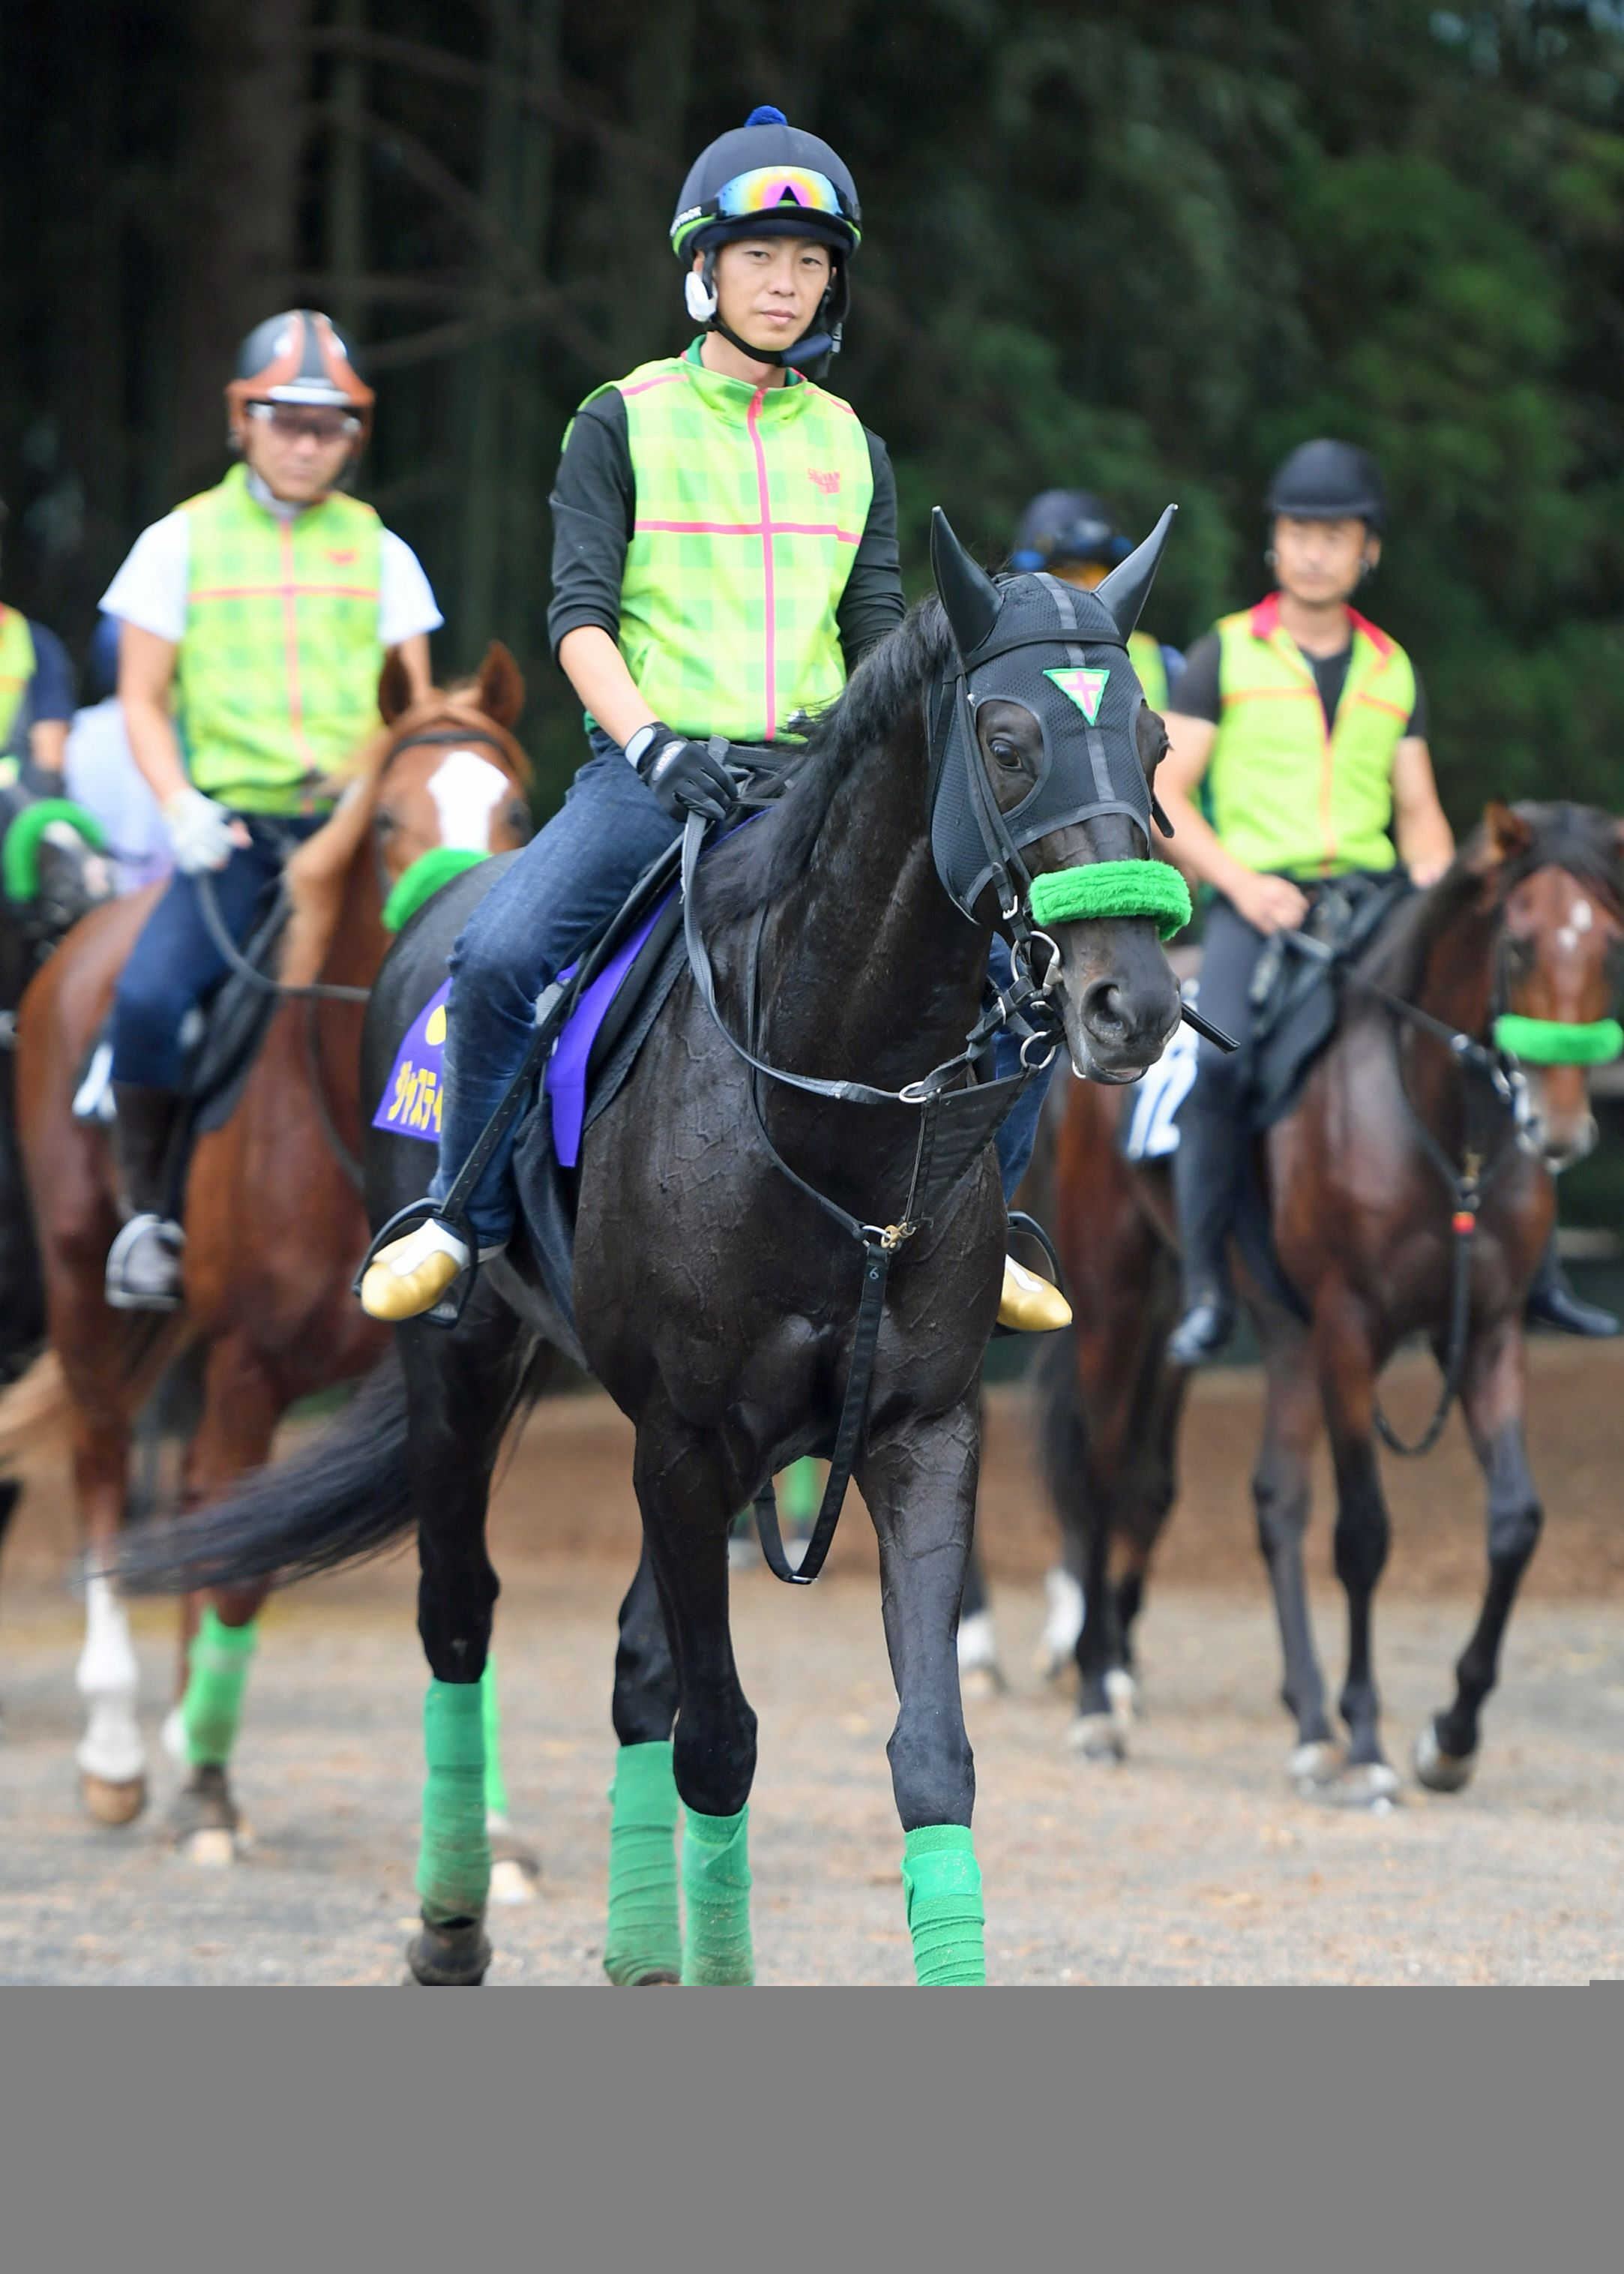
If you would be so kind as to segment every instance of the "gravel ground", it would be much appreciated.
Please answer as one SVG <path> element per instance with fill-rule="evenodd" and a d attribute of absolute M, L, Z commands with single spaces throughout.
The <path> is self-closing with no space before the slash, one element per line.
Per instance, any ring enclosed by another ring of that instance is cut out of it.
<path fill-rule="evenodd" d="M 1624 1973 L 1624 1606 L 1530 1603 L 1513 1629 L 1504 1690 L 1492 1706 L 1478 1784 L 1453 1800 L 1408 1790 L 1389 1815 L 1349 1815 L 1292 1796 L 1283 1775 L 1290 1729 L 1273 1698 L 1275 1645 L 1261 1590 L 1162 1589 L 1144 1627 L 1147 1718 L 1125 1767 L 1089 1767 L 1066 1751 L 1067 1701 L 1028 1673 L 1042 1608 L 1031 1583 L 1004 1583 L 996 1594 L 1012 1693 L 972 1707 L 991 1978 L 1005 1981 L 1572 1981 Z M 158 1765 L 153 1811 L 128 1833 L 98 1831 L 79 1817 L 71 1758 L 80 1721 L 71 1676 L 79 1620 L 60 1590 L 26 1581 L 0 1595 L 0 1982 L 398 1982 L 410 1916 L 422 1682 L 409 1567 L 399 1563 L 294 1593 L 269 1611 L 239 1752 L 239 1790 L 258 1836 L 236 1868 L 209 1872 L 169 1852 L 162 1818 L 177 1772 Z M 761 1768 L 753 1806 L 756 1959 L 762 1981 L 906 1982 L 910 1970 L 884 1746 L 893 1709 L 873 1580 L 853 1572 L 793 1596 L 757 1570 L 737 1583 L 736 1618 L 742 1675 L 761 1718 Z M 613 1562 L 530 1559 L 509 1582 L 498 1626 L 508 1765 L 515 1818 L 545 1858 L 538 1901 L 494 1915 L 495 1983 L 599 1981 L 611 1751 L 607 1716 L 613 1611 L 624 1574 Z M 1385 1605 L 1380 1654 L 1395 1759 L 1434 1705 L 1470 1614 L 1464 1600 Z M 147 1606 L 135 1614 L 153 1737 L 171 1661 L 170 1615 Z M 1327 1665 L 1338 1665 L 1340 1618 L 1330 1595 L 1320 1606 Z"/>

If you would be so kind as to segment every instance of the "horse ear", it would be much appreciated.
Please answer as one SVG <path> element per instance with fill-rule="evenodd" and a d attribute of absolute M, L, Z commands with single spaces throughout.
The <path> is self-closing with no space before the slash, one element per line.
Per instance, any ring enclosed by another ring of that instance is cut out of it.
<path fill-rule="evenodd" d="M 1094 589 L 1094 597 L 1108 608 L 1124 642 L 1134 630 L 1152 584 L 1177 508 L 1169 503 L 1150 535 Z"/>
<path fill-rule="evenodd" d="M 410 675 L 398 650 L 393 648 L 387 652 L 380 674 L 378 691 L 379 710 L 385 725 L 392 726 L 412 704 L 413 694 Z"/>
<path fill-rule="evenodd" d="M 1533 841 L 1534 832 L 1530 825 L 1508 804 L 1500 799 L 1491 799 L 1485 807 L 1484 817 L 1485 839 L 1492 864 L 1497 865 L 1515 858 L 1528 850 Z"/>
<path fill-rule="evenodd" d="M 1003 604 L 997 589 L 962 547 L 941 508 L 932 508 L 930 555 L 934 579 L 961 658 L 979 648 L 989 636 Z"/>
<path fill-rule="evenodd" d="M 480 709 L 500 725 L 511 729 L 523 712 L 526 693 L 524 679 L 512 654 L 501 642 L 493 640 L 489 644 L 477 677 L 477 694 Z"/>

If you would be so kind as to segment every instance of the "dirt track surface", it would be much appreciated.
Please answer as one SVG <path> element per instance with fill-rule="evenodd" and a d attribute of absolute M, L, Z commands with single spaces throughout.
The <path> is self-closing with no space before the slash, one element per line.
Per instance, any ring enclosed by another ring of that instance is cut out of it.
<path fill-rule="evenodd" d="M 1283 1774 L 1291 1731 L 1274 1699 L 1277 1652 L 1245 1502 L 1257 1385 L 1240 1374 L 1204 1383 L 1185 1449 L 1189 1484 L 1141 1636 L 1148 1709 L 1124 1768 L 1088 1767 L 1065 1749 L 1069 1703 L 1030 1672 L 1048 1530 L 1021 1455 L 1019 1392 L 996 1403 L 983 1514 L 1011 1696 L 971 1706 L 991 1978 L 1007 1981 L 1573 1981 L 1624 1971 L 1624 1571 L 1613 1488 L 1621 1357 L 1550 1344 L 1536 1352 L 1534 1455 L 1552 1521 L 1489 1713 L 1478 1782 L 1454 1800 L 1407 1791 L 1390 1815 L 1347 1814 L 1295 1796 Z M 63 1539 L 59 1472 L 41 1456 L 0 1585 L 0 1981 L 397 1981 L 411 1906 L 424 1672 L 413 1628 L 413 1570 L 401 1562 L 281 1598 L 267 1615 L 238 1755 L 238 1788 L 258 1836 L 249 1857 L 227 1872 L 184 1865 L 167 1849 L 162 1814 L 177 1777 L 154 1742 L 173 1659 L 168 1609 L 137 1609 L 155 1806 L 131 1832 L 99 1832 L 79 1817 L 71 1756 L 81 1724 L 71 1678 L 80 1626 L 56 1577 Z M 493 1916 L 494 1981 L 600 1981 L 613 1611 L 634 1552 L 622 1424 L 595 1399 L 544 1409 L 511 1470 L 493 1532 L 507 1584 L 497 1633 L 514 1817 L 545 1856 L 539 1900 Z M 898 1873 L 900 1844 L 883 1748 L 894 1711 L 862 1511 L 853 1500 L 838 1568 L 808 1596 L 753 1571 L 736 1583 L 735 1624 L 744 1682 L 761 1718 L 761 1767 L 752 1807 L 758 1977 L 764 1981 L 906 1981 L 911 1972 Z M 1396 1480 L 1395 1562 L 1379 1608 L 1378 1659 L 1395 1764 L 1447 1690 L 1481 1568 L 1480 1491 L 1458 1444 Z M 1320 1638 L 1334 1686 L 1341 1668 L 1341 1604 L 1330 1588 L 1319 1598 Z M 1420 1376 L 1393 1392 L 1403 1419 L 1425 1397 Z M 1323 1498 L 1312 1567 L 1327 1564 Z"/>

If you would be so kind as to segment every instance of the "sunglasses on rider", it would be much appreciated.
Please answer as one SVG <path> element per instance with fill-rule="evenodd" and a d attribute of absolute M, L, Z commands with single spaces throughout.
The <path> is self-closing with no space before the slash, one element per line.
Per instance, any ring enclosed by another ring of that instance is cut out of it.
<path fill-rule="evenodd" d="M 754 169 L 733 178 L 716 194 L 715 209 L 718 218 L 738 219 L 754 215 L 781 215 L 786 207 L 798 207 L 855 222 L 858 217 L 854 207 L 848 210 L 834 184 L 825 174 L 808 168 L 792 165 Z"/>
<path fill-rule="evenodd" d="M 268 403 L 252 403 L 247 406 L 249 417 L 268 426 L 278 439 L 291 440 L 307 437 L 327 446 L 352 439 L 360 433 L 361 422 L 357 417 L 342 411 L 304 408 Z"/>

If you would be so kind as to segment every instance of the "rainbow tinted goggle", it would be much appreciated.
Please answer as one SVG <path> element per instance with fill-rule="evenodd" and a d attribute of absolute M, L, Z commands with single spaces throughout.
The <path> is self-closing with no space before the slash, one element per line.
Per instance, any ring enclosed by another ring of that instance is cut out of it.
<path fill-rule="evenodd" d="M 841 222 L 854 244 L 861 239 L 860 210 L 854 200 L 846 201 L 831 178 L 816 169 L 792 165 L 756 168 L 732 178 L 705 204 L 678 215 L 673 227 L 673 242 L 680 246 L 695 227 L 713 220 L 740 221 L 759 216 L 782 219 L 800 211 Z"/>

